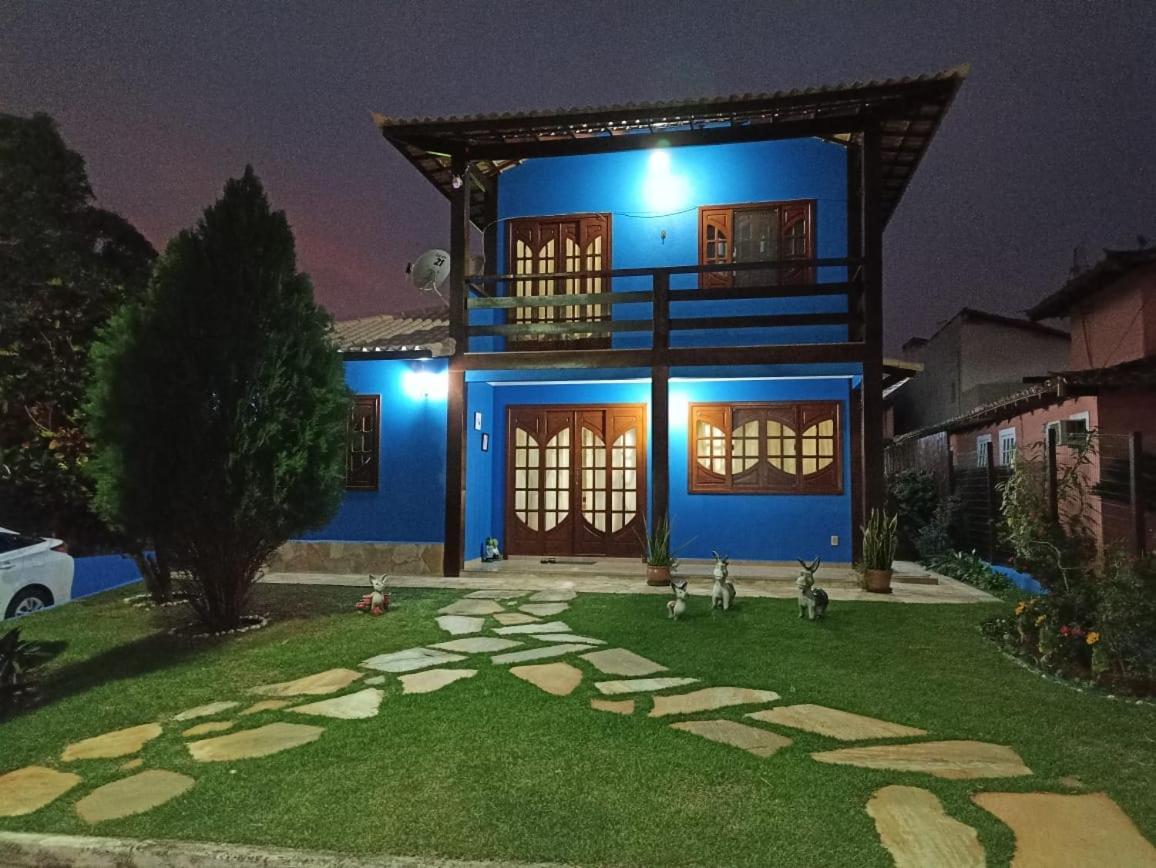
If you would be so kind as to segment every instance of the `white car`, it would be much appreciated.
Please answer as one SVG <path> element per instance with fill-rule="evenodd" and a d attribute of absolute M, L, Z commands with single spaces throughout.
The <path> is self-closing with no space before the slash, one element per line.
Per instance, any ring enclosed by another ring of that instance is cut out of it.
<path fill-rule="evenodd" d="M 11 618 L 29 614 L 70 600 L 74 574 L 74 562 L 61 540 L 25 535 L 0 527 L 0 618 Z"/>

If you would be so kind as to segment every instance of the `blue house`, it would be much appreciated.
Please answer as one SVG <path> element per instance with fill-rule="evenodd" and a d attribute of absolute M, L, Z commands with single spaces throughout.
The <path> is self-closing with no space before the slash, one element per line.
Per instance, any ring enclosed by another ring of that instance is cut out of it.
<path fill-rule="evenodd" d="M 882 234 L 967 71 L 958 69 L 916 78 L 698 101 L 420 120 L 376 119 L 383 135 L 450 203 L 448 309 L 440 314 L 371 318 L 338 324 L 349 384 L 358 396 L 351 424 L 348 493 L 337 517 L 305 544 L 317 569 L 362 549 L 381 567 L 457 575 L 494 535 L 508 556 L 638 557 L 646 522 L 668 515 L 684 557 L 707 557 L 714 548 L 736 559 L 853 561 L 861 515 L 882 503 Z"/>

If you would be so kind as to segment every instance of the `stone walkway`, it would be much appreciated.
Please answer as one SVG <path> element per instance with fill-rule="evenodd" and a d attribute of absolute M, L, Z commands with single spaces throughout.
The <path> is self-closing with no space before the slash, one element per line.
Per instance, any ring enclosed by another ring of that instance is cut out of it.
<path fill-rule="evenodd" d="M 183 739 L 190 757 L 198 763 L 235 762 L 303 748 L 323 737 L 328 726 L 354 726 L 385 713 L 406 695 L 461 689 L 483 671 L 490 677 L 511 677 L 571 705 L 574 714 L 613 714 L 634 720 L 636 726 L 664 726 L 693 740 L 700 750 L 740 751 L 768 764 L 795 747 L 791 732 L 855 744 L 811 752 L 813 761 L 904 773 L 905 786 L 883 786 L 864 807 L 897 866 L 982 866 L 985 853 L 974 829 L 950 815 L 931 791 L 907 784 L 915 774 L 954 780 L 992 780 L 1031 777 L 1032 771 L 1011 746 L 962 739 L 942 740 L 918 727 L 815 704 L 780 705 L 776 691 L 739 685 L 708 684 L 599 638 L 575 634 L 564 620 L 544 621 L 542 616 L 563 617 L 577 594 L 569 587 L 539 589 L 477 589 L 440 610 L 435 621 L 447 638 L 426 646 L 390 651 L 363 660 L 354 668 L 338 668 L 250 688 L 250 695 L 268 697 L 255 702 L 230 697 L 174 713 L 170 718 L 89 737 L 65 747 L 58 760 L 68 772 L 39 765 L 0 774 L 0 817 L 30 814 L 72 792 L 80 794 L 73 810 L 91 825 L 150 810 L 177 799 L 196 784 L 195 778 L 162 769 L 142 769 L 139 756 L 121 766 L 126 776 L 85 793 L 82 789 L 84 760 L 132 756 L 165 732 Z M 1066 864 L 1156 865 L 1156 850 L 1105 794 L 975 793 L 974 802 L 1007 824 L 1017 835 L 1014 868 Z M 243 729 L 251 714 L 261 724 Z M 526 614 L 535 605 L 543 615 Z"/>

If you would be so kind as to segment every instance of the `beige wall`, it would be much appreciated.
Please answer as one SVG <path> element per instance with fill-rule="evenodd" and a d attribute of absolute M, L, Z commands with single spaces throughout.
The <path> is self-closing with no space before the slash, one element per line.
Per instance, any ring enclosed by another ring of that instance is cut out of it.
<path fill-rule="evenodd" d="M 1095 294 L 1086 302 L 1073 307 L 1071 314 L 1071 330 L 1072 334 L 1070 364 L 1071 369 L 1082 369 L 1106 367 L 1156 354 L 1156 264 L 1133 271 L 1111 288 Z"/>

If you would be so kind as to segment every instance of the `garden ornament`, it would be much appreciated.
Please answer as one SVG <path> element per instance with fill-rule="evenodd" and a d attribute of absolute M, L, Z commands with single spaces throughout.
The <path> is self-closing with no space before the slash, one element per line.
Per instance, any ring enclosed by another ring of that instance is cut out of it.
<path fill-rule="evenodd" d="M 671 580 L 670 584 L 676 598 L 667 602 L 668 618 L 676 620 L 686 611 L 687 581 L 685 579 L 680 582 Z"/>
<path fill-rule="evenodd" d="M 372 588 L 371 593 L 364 595 L 356 605 L 357 611 L 368 612 L 375 616 L 379 616 L 389 609 L 390 603 L 390 596 L 384 589 L 388 580 L 386 574 L 379 577 L 369 575 Z"/>
<path fill-rule="evenodd" d="M 736 594 L 735 587 L 728 577 L 729 558 L 714 551 L 715 564 L 713 569 L 714 583 L 712 591 L 712 609 L 721 607 L 724 611 L 729 610 Z"/>
<path fill-rule="evenodd" d="M 810 565 L 801 560 L 797 561 L 803 569 L 795 581 L 798 592 L 799 618 L 807 617 L 811 621 L 824 617 L 829 601 L 829 597 L 823 589 L 815 587 L 814 575 L 821 563 L 821 559 L 817 558 Z"/>
<path fill-rule="evenodd" d="M 497 539 L 493 537 L 487 537 L 483 543 L 482 552 L 482 562 L 489 562 L 497 561 L 501 559 L 501 555 Z"/>

